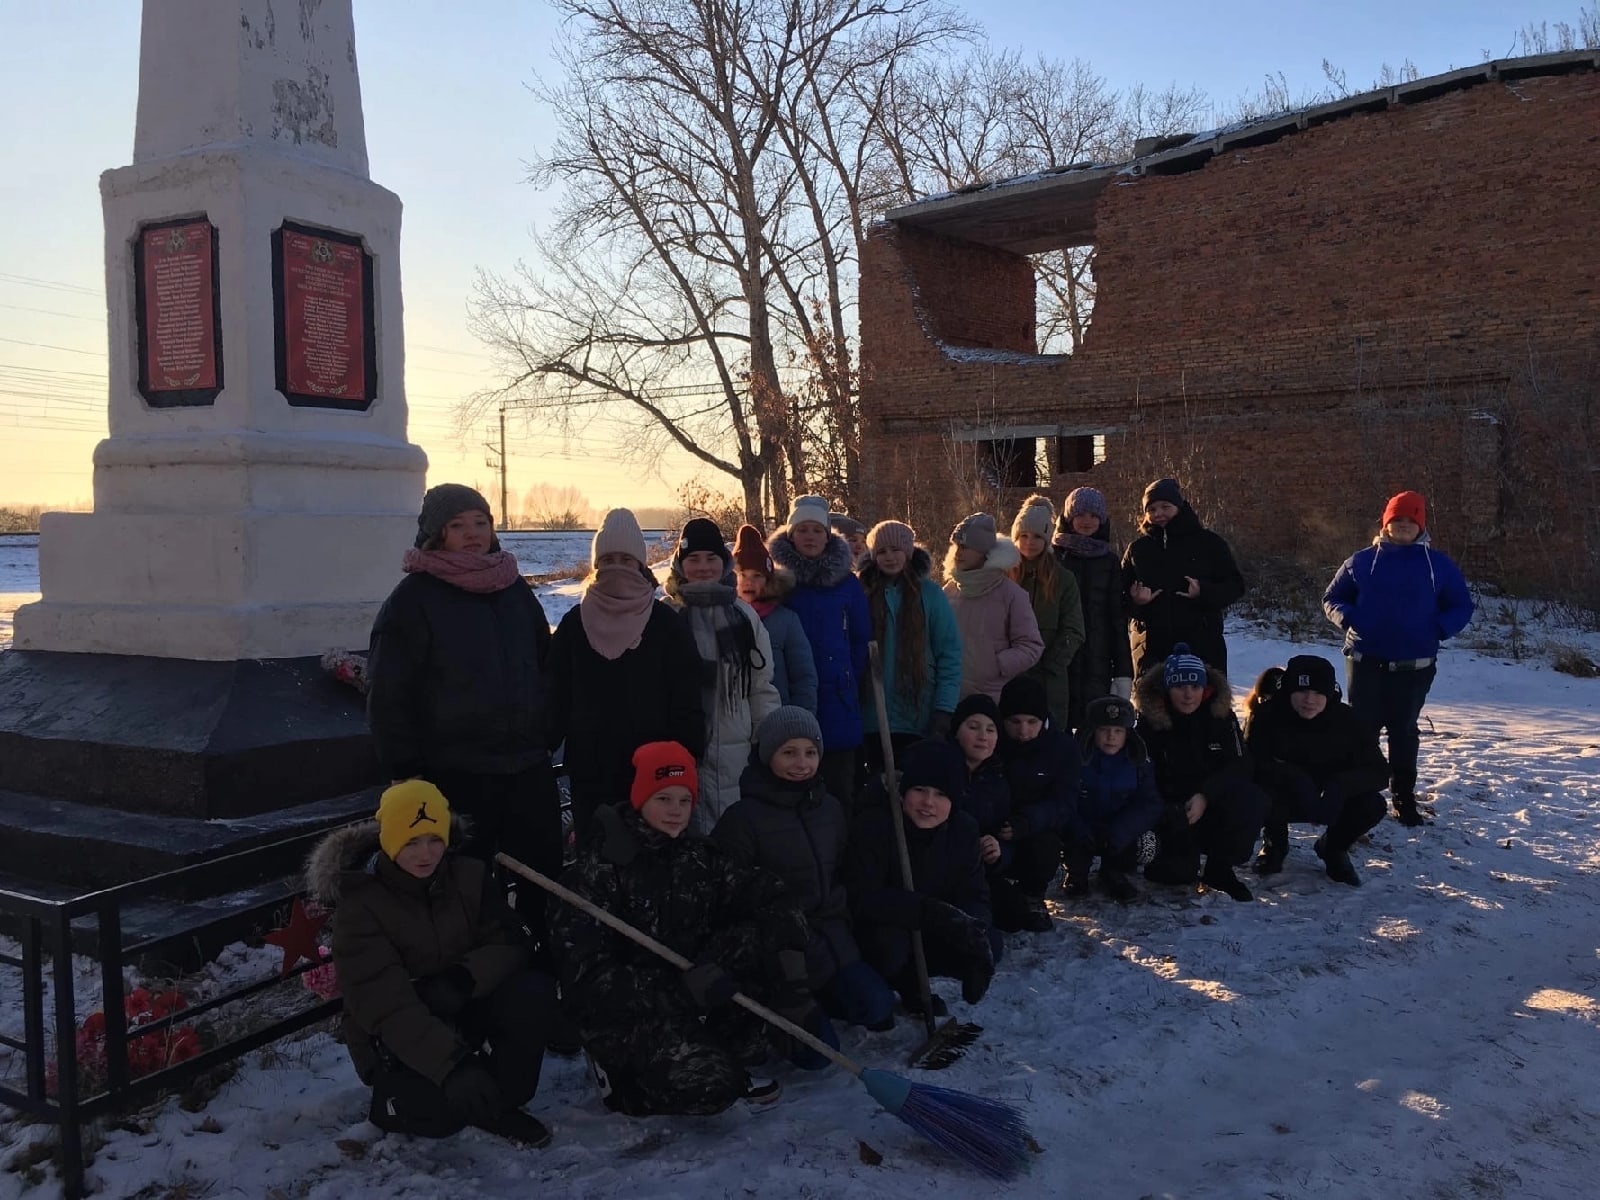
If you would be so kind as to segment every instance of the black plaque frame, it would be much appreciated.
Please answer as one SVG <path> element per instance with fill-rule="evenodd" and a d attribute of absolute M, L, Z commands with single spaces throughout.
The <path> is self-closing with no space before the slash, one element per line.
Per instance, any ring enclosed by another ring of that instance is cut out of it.
<path fill-rule="evenodd" d="M 365 412 L 377 398 L 378 380 L 373 258 L 361 237 L 286 220 L 271 235 L 271 278 L 275 345 L 275 381 L 277 389 L 291 406 Z M 301 234 L 353 247 L 360 251 L 362 267 L 362 309 L 364 386 L 362 399 L 342 399 L 290 391 L 288 385 L 288 357 L 283 239 L 285 233 Z"/>
<path fill-rule="evenodd" d="M 134 304 L 134 322 L 136 331 L 137 387 L 145 403 L 152 408 L 212 406 L 225 385 L 220 285 L 220 250 L 218 229 L 205 212 L 195 215 L 142 224 L 136 230 L 133 246 Z M 207 223 L 211 244 L 211 278 L 210 282 L 213 328 L 213 352 L 216 383 L 214 387 L 153 391 L 148 372 L 149 340 L 146 317 L 148 299 L 144 279 L 144 241 L 147 233 L 154 230 L 192 225 L 200 221 Z"/>

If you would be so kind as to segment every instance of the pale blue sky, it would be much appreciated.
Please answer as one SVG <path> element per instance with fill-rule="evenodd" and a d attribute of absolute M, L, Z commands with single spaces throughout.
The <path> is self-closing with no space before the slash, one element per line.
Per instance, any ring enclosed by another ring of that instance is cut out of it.
<path fill-rule="evenodd" d="M 91 448 L 103 433 L 104 309 L 98 174 L 130 159 L 140 30 L 137 0 L 0 0 L 0 478 L 0 502 L 88 499 Z M 487 379 L 463 319 L 474 270 L 506 268 L 529 251 L 528 232 L 546 210 L 545 201 L 524 181 L 524 161 L 551 134 L 545 115 L 527 86 L 536 72 L 551 70 L 547 51 L 557 31 L 551 11 L 537 0 L 354 0 L 371 174 L 405 201 L 403 261 L 413 434 L 435 461 L 431 477 L 489 481 L 476 435 L 465 443 L 451 435 L 450 405 Z M 1088 61 L 1113 87 L 1198 85 L 1225 111 L 1279 70 L 1295 96 L 1321 87 L 1324 57 L 1346 70 L 1351 86 L 1366 86 L 1386 61 L 1397 66 L 1408 56 L 1425 75 L 1511 53 L 1515 31 L 1530 21 L 1576 21 L 1582 0 L 1347 0 L 1343 4 L 1241 0 L 1123 2 L 989 0 L 964 6 L 984 23 L 993 45 Z M 596 504 L 661 503 L 692 469 L 688 459 L 666 459 L 662 481 L 640 482 L 638 470 L 613 466 L 603 429 L 569 446 L 532 436 L 513 441 L 511 487 L 516 493 L 542 480 L 579 484 Z"/>

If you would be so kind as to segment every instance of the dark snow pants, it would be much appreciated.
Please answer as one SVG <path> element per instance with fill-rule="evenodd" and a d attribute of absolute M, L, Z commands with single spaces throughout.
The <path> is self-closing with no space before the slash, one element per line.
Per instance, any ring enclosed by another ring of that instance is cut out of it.
<path fill-rule="evenodd" d="M 512 976 L 488 996 L 471 1001 L 455 1021 L 464 1041 L 473 1046 L 489 1045 L 488 1066 L 500 1089 L 506 1111 L 520 1108 L 534 1096 L 539 1082 L 546 1039 L 557 1009 L 555 980 L 541 972 L 530 970 Z M 380 1044 L 378 1067 L 374 1076 L 370 1120 L 387 1131 L 426 1137 L 445 1137 L 459 1131 L 468 1122 L 451 1108 L 441 1087 L 408 1067 Z"/>
<path fill-rule="evenodd" d="M 1385 664 L 1370 658 L 1359 660 L 1346 658 L 1346 671 L 1349 703 L 1356 714 L 1376 732 L 1387 731 L 1392 796 L 1398 801 L 1402 797 L 1414 797 L 1417 782 L 1419 742 L 1418 719 L 1437 672 L 1435 664 L 1419 670 L 1390 670 Z"/>
<path fill-rule="evenodd" d="M 1061 865 L 1063 847 L 1061 837 L 1053 830 L 1045 830 L 1016 839 L 1012 844 L 1013 852 L 1010 863 L 991 870 L 988 875 L 995 927 L 1003 931 L 1014 932 L 1022 928 L 1022 922 L 1027 913 L 1029 901 L 1043 898 Z"/>
<path fill-rule="evenodd" d="M 724 1111 L 743 1096 L 751 1083 L 742 1058 L 756 1058 L 756 1038 L 766 1036 L 745 1022 L 760 1021 L 739 1009 L 738 1028 L 713 1029 L 692 1016 L 672 1017 L 637 1023 L 625 1029 L 591 1031 L 586 1046 L 591 1068 L 607 1109 L 633 1116 L 666 1115 L 710 1115 Z M 732 1043 L 749 1040 L 742 1049 Z"/>

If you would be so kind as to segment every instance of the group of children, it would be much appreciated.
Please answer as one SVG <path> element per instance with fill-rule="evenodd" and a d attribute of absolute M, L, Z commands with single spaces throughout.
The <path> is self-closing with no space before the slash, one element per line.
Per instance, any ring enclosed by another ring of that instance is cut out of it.
<path fill-rule="evenodd" d="M 745 525 L 729 543 L 709 520 L 683 528 L 661 602 L 631 513 L 612 510 L 594 538 L 592 578 L 552 638 L 536 599 L 498 546 L 483 498 L 454 484 L 427 493 L 407 573 L 373 628 L 371 720 L 392 779 L 373 823 L 331 835 L 312 863 L 312 888 L 334 907 L 334 949 L 356 1069 L 373 1088 L 372 1120 L 383 1128 L 439 1136 L 469 1122 L 532 1145 L 549 1136 L 525 1111 L 545 1039 L 574 1026 L 608 1107 L 627 1114 L 706 1113 L 776 1098 L 777 1084 L 751 1073 L 776 1056 L 810 1069 L 825 1063 L 731 1002 L 742 991 L 837 1046 L 836 1022 L 882 1030 L 921 1006 L 910 935 L 920 930 L 930 973 L 957 980 L 967 1003 L 982 999 L 1010 935 L 1051 929 L 1045 897 L 1060 872 L 1068 898 L 1099 888 L 1121 903 L 1140 894 L 1135 878 L 1253 898 L 1236 869 L 1283 870 L 1290 822 L 1327 826 L 1314 848 L 1331 880 L 1359 886 L 1350 847 L 1385 815 L 1388 785 L 1401 821 L 1417 822 L 1415 725 L 1440 641 L 1464 627 L 1472 606 L 1456 566 L 1428 545 L 1421 497 L 1404 492 L 1387 507 L 1375 545 L 1343 564 L 1324 601 L 1345 636 L 1353 708 L 1344 704 L 1329 660 L 1303 653 L 1264 673 L 1235 717 L 1221 614 L 1245 587 L 1225 541 L 1203 527 L 1172 479 L 1146 488 L 1140 535 L 1116 564 L 1103 496 L 1086 487 L 1070 494 L 1058 520 L 1048 498 L 1029 498 L 1005 539 L 989 514 L 972 514 L 952 531 L 942 589 L 910 526 L 883 521 L 853 551 L 820 497 L 803 497 L 770 540 Z M 551 749 L 564 745 L 579 844 L 563 883 L 691 961 L 682 972 L 583 912 L 519 886 L 513 911 L 482 860 L 501 848 L 550 876 L 562 868 L 550 821 Z M 868 701 L 867 646 L 879 645 L 885 706 Z M 911 879 L 903 876 L 896 823 L 910 851 Z"/>

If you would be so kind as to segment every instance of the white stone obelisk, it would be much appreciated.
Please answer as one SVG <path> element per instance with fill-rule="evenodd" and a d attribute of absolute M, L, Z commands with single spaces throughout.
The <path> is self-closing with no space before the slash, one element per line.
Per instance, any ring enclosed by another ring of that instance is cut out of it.
<path fill-rule="evenodd" d="M 401 203 L 369 179 L 350 0 L 145 0 L 142 17 L 139 93 L 133 163 L 102 175 L 109 347 L 109 436 L 94 451 L 94 512 L 45 514 L 39 551 L 42 599 L 15 614 L 16 648 L 216 660 L 295 657 L 366 644 L 375 609 L 399 576 L 399 558 L 411 540 L 426 467 L 424 452 L 407 442 L 399 246 Z"/>

